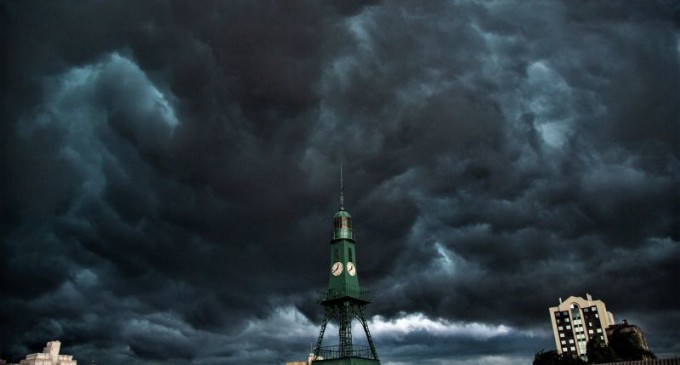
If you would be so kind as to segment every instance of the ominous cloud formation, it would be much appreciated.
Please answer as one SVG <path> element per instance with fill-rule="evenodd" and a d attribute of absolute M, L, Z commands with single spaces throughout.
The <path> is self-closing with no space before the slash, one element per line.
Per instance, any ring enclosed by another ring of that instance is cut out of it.
<path fill-rule="evenodd" d="M 673 1 L 253 1 L 0 1 L 2 116 L 0 288 L 0 357 L 12 360 L 41 349 L 46 341 L 58 338 L 80 362 L 150 364 L 279 364 L 304 357 L 316 336 L 322 309 L 314 303 L 315 290 L 326 286 L 330 218 L 337 207 L 338 163 L 346 165 L 346 203 L 355 220 L 361 282 L 380 294 L 368 310 L 383 364 L 510 364 L 527 362 L 538 349 L 553 347 L 547 311 L 561 297 L 590 294 L 605 301 L 612 313 L 643 327 L 653 351 L 662 356 L 680 355 L 680 313 L 677 280 L 680 275 L 680 7 Z"/>

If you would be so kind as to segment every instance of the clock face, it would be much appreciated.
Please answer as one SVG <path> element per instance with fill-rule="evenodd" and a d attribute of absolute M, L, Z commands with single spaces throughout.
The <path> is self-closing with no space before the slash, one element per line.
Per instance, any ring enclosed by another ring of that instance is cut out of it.
<path fill-rule="evenodd" d="M 331 270 L 332 275 L 337 276 L 338 276 L 342 273 L 343 269 L 343 264 L 340 262 L 336 262 L 332 265 Z"/>
<path fill-rule="evenodd" d="M 348 262 L 347 265 L 347 270 L 348 274 L 352 276 L 356 275 L 356 269 L 355 265 L 351 262 Z"/>

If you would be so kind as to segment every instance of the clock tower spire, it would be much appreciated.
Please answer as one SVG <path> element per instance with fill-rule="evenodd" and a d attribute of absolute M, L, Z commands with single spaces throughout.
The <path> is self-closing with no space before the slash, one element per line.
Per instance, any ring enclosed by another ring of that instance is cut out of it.
<path fill-rule="evenodd" d="M 343 172 L 342 163 L 340 163 L 340 210 L 344 210 L 344 189 L 343 176 Z"/>
<path fill-rule="evenodd" d="M 371 365 L 380 364 L 364 313 L 363 307 L 372 301 L 371 295 L 369 291 L 361 289 L 358 279 L 356 245 L 352 228 L 352 218 L 344 206 L 344 184 L 341 164 L 340 171 L 340 207 L 333 217 L 333 234 L 330 244 L 330 264 L 328 289 L 321 292 L 317 301 L 326 308 L 320 332 L 314 351 L 314 364 L 323 365 Z M 339 325 L 339 345 L 322 347 L 323 338 L 326 327 L 331 320 Z M 368 342 L 368 346 L 358 346 L 353 343 L 351 323 L 354 318 L 360 322 L 364 330 Z"/>

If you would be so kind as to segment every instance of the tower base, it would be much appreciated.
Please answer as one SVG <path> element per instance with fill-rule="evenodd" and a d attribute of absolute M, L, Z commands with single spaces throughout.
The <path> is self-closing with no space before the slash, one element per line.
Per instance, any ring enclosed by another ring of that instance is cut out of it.
<path fill-rule="evenodd" d="M 380 365 L 380 361 L 371 359 L 350 357 L 348 358 L 341 358 L 322 360 L 316 360 L 312 361 L 312 365 Z"/>

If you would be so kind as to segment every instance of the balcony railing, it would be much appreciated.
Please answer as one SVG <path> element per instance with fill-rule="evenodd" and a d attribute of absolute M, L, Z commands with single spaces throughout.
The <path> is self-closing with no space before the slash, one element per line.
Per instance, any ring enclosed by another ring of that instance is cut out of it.
<path fill-rule="evenodd" d="M 343 349 L 339 346 L 329 346 L 325 347 L 321 347 L 319 350 L 319 359 L 327 360 L 351 357 L 368 359 L 373 360 L 378 360 L 373 354 L 369 346 L 352 346 L 352 348 L 347 348 Z"/>
<path fill-rule="evenodd" d="M 366 302 L 372 302 L 373 298 L 372 292 L 369 290 L 362 290 L 357 287 L 347 287 L 349 288 L 335 289 L 331 289 L 317 292 L 317 302 L 321 303 L 332 300 L 345 297 L 352 297 L 360 300 Z"/>

